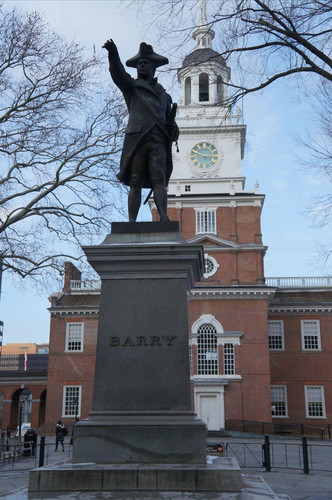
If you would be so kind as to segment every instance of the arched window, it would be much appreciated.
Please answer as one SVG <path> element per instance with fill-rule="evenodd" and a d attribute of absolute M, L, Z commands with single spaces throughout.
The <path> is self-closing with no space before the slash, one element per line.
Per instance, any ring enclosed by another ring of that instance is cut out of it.
<path fill-rule="evenodd" d="M 218 375 L 218 352 L 217 343 L 216 328 L 212 324 L 208 323 L 204 323 L 198 328 L 197 349 L 198 373 L 200 375 Z"/>
<path fill-rule="evenodd" d="M 191 78 L 189 77 L 187 77 L 185 81 L 185 105 L 187 105 L 191 104 Z"/>
<path fill-rule="evenodd" d="M 223 81 L 220 75 L 219 77 L 218 75 L 217 80 L 217 91 L 218 103 L 222 102 L 224 98 L 223 91 Z"/>
<path fill-rule="evenodd" d="M 199 77 L 199 100 L 200 102 L 204 102 L 209 101 L 209 78 L 208 74 L 204 73 L 201 73 Z"/>

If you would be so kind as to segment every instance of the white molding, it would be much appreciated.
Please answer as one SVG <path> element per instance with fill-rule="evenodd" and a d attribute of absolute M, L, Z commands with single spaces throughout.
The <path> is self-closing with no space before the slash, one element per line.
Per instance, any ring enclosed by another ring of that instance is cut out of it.
<path fill-rule="evenodd" d="M 195 300 L 204 299 L 207 297 L 210 299 L 218 299 L 222 298 L 233 299 L 257 299 L 268 298 L 274 295 L 276 290 L 269 288 L 263 288 L 257 285 L 257 288 L 251 287 L 247 289 L 239 288 L 239 286 L 234 286 L 234 288 L 230 287 L 226 287 L 223 289 L 218 288 L 212 289 L 208 289 L 205 287 L 196 287 L 190 292 L 190 296 L 191 300 Z"/>
<path fill-rule="evenodd" d="M 227 247 L 227 249 L 234 248 L 238 249 L 240 245 L 232 241 L 224 239 L 219 237 L 214 234 L 208 233 L 204 233 L 202 234 L 196 234 L 194 237 L 187 240 L 188 243 L 198 243 L 207 240 L 209 240 L 214 243 Z M 215 247 L 211 247 L 211 249 L 215 250 Z M 206 246 L 205 244 L 205 248 L 207 248 Z"/>
<path fill-rule="evenodd" d="M 200 327 L 202 325 L 207 323 L 212 325 L 216 329 L 216 333 L 219 334 L 225 333 L 221 324 L 213 315 L 209 314 L 203 314 L 194 322 L 191 329 L 192 335 L 198 335 L 198 331 Z"/>
<path fill-rule="evenodd" d="M 93 316 L 91 315 L 98 316 L 99 314 L 99 307 L 92 310 L 87 310 L 78 308 L 69 310 L 59 307 L 60 308 L 55 308 L 49 309 L 50 312 L 53 317 L 58 315 L 61 316 L 74 316 L 76 317 L 77 315 L 82 316 Z"/>
<path fill-rule="evenodd" d="M 207 253 L 205 253 L 204 256 L 204 270 L 205 268 L 205 260 L 209 260 L 212 262 L 213 266 L 213 267 L 212 271 L 208 273 L 206 271 L 203 275 L 204 278 L 207 279 L 215 275 L 217 272 L 220 266 L 216 259 L 214 257 Z"/>
<path fill-rule="evenodd" d="M 252 194 L 252 196 L 246 196 L 250 193 L 241 192 L 234 195 L 215 195 L 207 197 L 201 194 L 190 193 L 185 195 L 181 194 L 181 200 L 183 208 L 194 208 L 201 204 L 203 207 L 208 205 L 222 207 L 229 207 L 234 204 L 238 207 L 263 206 L 264 199 L 263 195 L 258 195 Z M 176 201 L 178 203 L 179 196 L 168 194 L 168 207 L 172 208 Z M 183 184 L 193 183 L 192 179 L 183 179 Z M 219 184 L 225 184 L 225 180 L 219 181 L 219 178 L 216 182 Z M 173 182 L 179 181 L 181 180 L 175 178 Z M 232 181 L 231 177 L 228 181 Z M 204 178 L 200 181 L 203 182 Z"/>
<path fill-rule="evenodd" d="M 273 307 L 273 306 L 268 308 L 268 313 L 270 314 L 285 313 L 296 313 L 294 314 L 303 313 L 331 313 L 332 311 L 332 306 L 326 306 L 316 307 L 318 306 L 313 307 L 309 305 L 307 306 L 300 307 L 296 306 L 279 306 Z"/>

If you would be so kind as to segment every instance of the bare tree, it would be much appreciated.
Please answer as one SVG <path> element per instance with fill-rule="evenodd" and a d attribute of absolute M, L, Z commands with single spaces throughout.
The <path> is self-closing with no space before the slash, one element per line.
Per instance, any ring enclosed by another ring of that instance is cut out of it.
<path fill-rule="evenodd" d="M 235 78 L 231 86 L 232 90 L 229 94 L 229 102 L 233 103 L 248 93 L 261 90 L 280 79 L 296 75 L 315 75 L 332 83 L 332 2 L 316 0 L 216 0 L 207 4 L 210 10 L 206 26 L 218 32 L 219 36 L 214 45 L 215 50 L 221 54 L 235 73 Z M 155 2 L 145 1 L 146 10 L 153 13 L 153 23 L 157 24 L 164 40 L 168 38 L 170 44 L 170 51 L 179 51 L 179 39 L 185 44 L 195 28 L 195 23 L 199 18 L 197 11 L 200 5 L 200 0 L 159 0 L 157 10 Z"/>
<path fill-rule="evenodd" d="M 4 270 L 10 270 L 22 277 L 44 275 L 47 270 L 62 269 L 63 258 L 78 256 L 77 245 L 88 242 L 102 231 L 109 230 L 111 215 L 119 204 L 119 184 L 115 178 L 122 138 L 123 122 L 125 113 L 120 96 L 100 84 L 101 63 L 95 53 L 88 55 L 82 47 L 74 43 L 69 43 L 51 31 L 39 13 L 22 14 L 14 10 L 8 11 L 1 7 L 0 12 L 0 257 L 3 263 Z"/>

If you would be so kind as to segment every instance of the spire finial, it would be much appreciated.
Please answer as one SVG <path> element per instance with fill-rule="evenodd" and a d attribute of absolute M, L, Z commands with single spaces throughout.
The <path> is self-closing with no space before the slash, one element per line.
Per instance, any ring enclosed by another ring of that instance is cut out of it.
<path fill-rule="evenodd" d="M 207 23 L 206 6 L 206 0 L 201 0 L 200 5 L 200 26 L 206 25 Z"/>
<path fill-rule="evenodd" d="M 193 34 L 193 38 L 196 40 L 196 48 L 199 49 L 211 48 L 211 42 L 215 35 L 214 31 L 208 26 L 206 4 L 206 0 L 200 0 L 200 17 L 199 22 L 196 29 Z"/>

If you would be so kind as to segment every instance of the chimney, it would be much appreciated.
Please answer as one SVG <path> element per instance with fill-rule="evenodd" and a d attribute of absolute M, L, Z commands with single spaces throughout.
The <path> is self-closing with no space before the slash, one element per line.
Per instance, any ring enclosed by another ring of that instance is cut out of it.
<path fill-rule="evenodd" d="M 63 292 L 67 294 L 70 290 L 70 281 L 73 280 L 81 280 L 81 273 L 72 263 L 72 262 L 67 261 L 69 262 L 65 262 L 65 271 Z"/>

